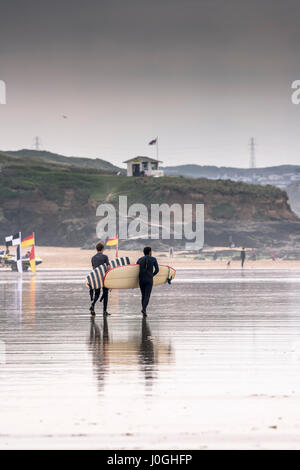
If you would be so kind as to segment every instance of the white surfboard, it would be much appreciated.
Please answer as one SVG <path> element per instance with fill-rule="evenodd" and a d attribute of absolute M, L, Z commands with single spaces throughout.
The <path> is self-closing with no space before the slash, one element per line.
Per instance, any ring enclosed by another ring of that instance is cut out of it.
<path fill-rule="evenodd" d="M 137 264 L 131 264 L 123 266 L 117 267 L 112 269 L 105 274 L 104 281 L 104 287 L 111 289 L 131 289 L 139 287 L 139 272 L 140 266 Z M 170 281 L 175 278 L 175 269 L 169 266 L 159 265 L 159 271 L 157 275 L 153 279 L 153 285 L 155 286 L 167 283 L 169 279 Z"/>

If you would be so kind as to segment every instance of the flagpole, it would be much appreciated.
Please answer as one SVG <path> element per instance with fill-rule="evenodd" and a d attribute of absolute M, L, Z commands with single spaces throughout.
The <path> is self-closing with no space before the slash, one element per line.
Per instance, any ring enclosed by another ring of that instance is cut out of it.
<path fill-rule="evenodd" d="M 159 148 L 158 141 L 158 137 L 157 135 L 156 142 L 156 150 L 157 162 L 159 159 Z"/>
<path fill-rule="evenodd" d="M 19 233 L 19 243 L 17 246 L 16 254 L 17 268 L 19 273 L 22 273 L 23 271 L 22 250 L 21 252 L 22 236 L 20 231 Z"/>
<path fill-rule="evenodd" d="M 30 259 L 30 265 L 31 269 L 31 270 L 35 275 L 36 269 L 35 252 L 35 234 L 33 231 L 33 241 L 34 243 L 31 249 L 31 251 L 30 258 L 33 252 L 33 259 Z"/>

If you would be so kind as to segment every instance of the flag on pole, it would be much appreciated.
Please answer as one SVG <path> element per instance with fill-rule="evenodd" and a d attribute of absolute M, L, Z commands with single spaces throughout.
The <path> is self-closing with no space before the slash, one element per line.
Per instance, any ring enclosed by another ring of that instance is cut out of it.
<path fill-rule="evenodd" d="M 31 235 L 23 239 L 21 245 L 22 247 L 26 247 L 30 246 L 35 245 L 35 240 L 34 233 L 31 234 Z"/>
<path fill-rule="evenodd" d="M 35 249 L 34 244 L 31 249 L 29 260 L 30 259 L 29 263 L 30 262 L 31 271 L 34 273 L 36 272 L 35 257 Z"/>
<path fill-rule="evenodd" d="M 113 246 L 118 245 L 118 235 L 115 235 L 117 236 L 108 239 L 106 243 L 107 246 Z"/>
<path fill-rule="evenodd" d="M 21 273 L 23 272 L 22 261 L 21 249 L 21 245 L 20 243 L 17 247 L 17 257 L 16 255 L 17 266 L 18 272 Z M 20 236 L 20 240 L 21 242 L 21 238 Z"/>
<path fill-rule="evenodd" d="M 116 246 L 116 257 L 118 257 L 118 235 L 118 234 L 114 236 L 116 237 L 109 238 L 106 243 L 107 246 Z"/>
<path fill-rule="evenodd" d="M 151 140 L 151 141 L 147 144 L 152 146 L 155 145 L 156 147 L 156 159 L 159 160 L 159 148 L 158 137 L 155 137 L 157 138 Z"/>
<path fill-rule="evenodd" d="M 23 272 L 22 265 L 21 246 L 21 232 L 18 233 L 10 236 L 5 237 L 5 242 L 7 247 L 10 246 L 17 246 L 16 255 L 16 261 L 18 272 L 22 273 Z"/>
<path fill-rule="evenodd" d="M 5 242 L 7 247 L 9 246 L 13 246 L 20 245 L 21 243 L 21 234 L 19 231 L 19 233 L 5 237 Z"/>

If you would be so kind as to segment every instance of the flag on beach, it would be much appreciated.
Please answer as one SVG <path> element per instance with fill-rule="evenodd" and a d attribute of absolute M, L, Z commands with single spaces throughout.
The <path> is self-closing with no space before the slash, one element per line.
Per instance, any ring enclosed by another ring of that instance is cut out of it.
<path fill-rule="evenodd" d="M 151 140 L 148 145 L 155 145 L 157 142 L 157 138 L 156 138 L 152 140 Z"/>
<path fill-rule="evenodd" d="M 9 246 L 13 246 L 20 245 L 21 243 L 21 234 L 19 231 L 19 233 L 5 237 L 5 242 L 7 247 Z"/>
<path fill-rule="evenodd" d="M 30 259 L 29 263 L 30 262 L 31 271 L 34 273 L 36 272 L 35 257 L 35 249 L 34 244 L 31 249 L 29 260 Z"/>
<path fill-rule="evenodd" d="M 5 237 L 5 242 L 7 247 L 10 246 L 17 246 L 16 255 L 16 261 L 18 272 L 22 273 L 23 272 L 22 265 L 21 246 L 21 232 L 17 232 L 19 233 L 9 236 Z"/>
<path fill-rule="evenodd" d="M 30 246 L 35 245 L 35 241 L 34 234 L 33 232 L 31 235 L 23 239 L 21 245 L 22 247 L 26 247 Z"/>
<path fill-rule="evenodd" d="M 109 238 L 106 243 L 107 246 L 116 246 L 116 257 L 118 257 L 118 235 L 118 234 L 114 236 L 116 237 Z"/>
<path fill-rule="evenodd" d="M 117 236 L 108 239 L 106 243 L 107 246 L 113 246 L 118 245 L 118 235 L 115 235 Z"/>

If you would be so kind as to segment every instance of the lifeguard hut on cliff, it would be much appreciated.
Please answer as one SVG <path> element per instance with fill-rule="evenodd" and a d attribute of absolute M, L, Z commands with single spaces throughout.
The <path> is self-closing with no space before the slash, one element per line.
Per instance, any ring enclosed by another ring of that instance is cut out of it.
<path fill-rule="evenodd" d="M 159 169 L 159 164 L 163 162 L 153 158 L 145 156 L 138 156 L 129 160 L 122 162 L 127 164 L 127 176 L 145 176 L 160 177 L 164 175 L 164 171 Z"/>

